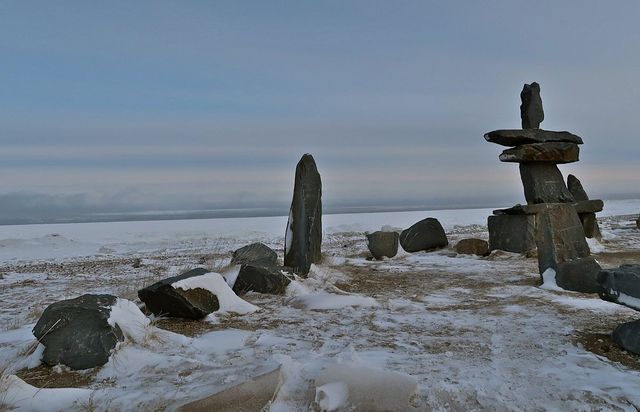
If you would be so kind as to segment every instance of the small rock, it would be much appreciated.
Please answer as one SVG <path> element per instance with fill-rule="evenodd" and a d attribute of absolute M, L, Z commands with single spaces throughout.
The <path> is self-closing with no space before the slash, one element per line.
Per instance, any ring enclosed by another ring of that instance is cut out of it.
<path fill-rule="evenodd" d="M 33 334 L 45 348 L 42 358 L 43 363 L 53 366 L 59 364 L 64 364 L 75 370 L 81 370 L 103 365 L 107 362 L 112 351 L 118 342 L 124 341 L 123 333 L 117 324 L 111 326 L 108 322 L 111 312 L 111 307 L 116 303 L 117 297 L 110 295 L 100 295 L 86 294 L 77 298 L 65 300 L 53 303 L 46 308 L 33 329 Z"/>
<path fill-rule="evenodd" d="M 377 231 L 366 235 L 368 248 L 374 258 L 380 260 L 384 257 L 392 258 L 397 255 L 399 240 L 399 233 L 392 231 Z"/>
<path fill-rule="evenodd" d="M 141 260 L 140 258 L 136 258 L 132 264 L 132 267 L 135 268 L 140 268 L 141 266 Z"/>
<path fill-rule="evenodd" d="M 481 239 L 473 238 L 463 239 L 458 242 L 455 247 L 455 251 L 459 254 L 473 255 L 482 256 L 486 256 L 490 253 L 489 249 L 489 245 L 487 241 Z"/>
<path fill-rule="evenodd" d="M 277 265 L 277 253 L 267 246 L 262 243 L 254 243 L 238 249 L 234 252 L 231 261 L 232 264 L 252 264 L 260 266 L 273 265 Z"/>
<path fill-rule="evenodd" d="M 233 291 L 239 295 L 250 291 L 269 294 L 283 294 L 291 281 L 283 272 L 291 272 L 291 268 L 279 266 L 260 266 L 249 264 L 242 265 L 233 287 Z"/>
<path fill-rule="evenodd" d="M 434 218 L 427 218 L 416 223 L 409 228 L 401 232 L 399 239 L 401 245 L 404 250 L 411 253 L 421 251 L 428 251 L 445 247 L 448 245 L 448 240 L 442 226 L 438 220 Z"/>
<path fill-rule="evenodd" d="M 640 355 L 640 320 L 624 323 L 616 327 L 612 335 L 614 342 L 629 352 Z"/>
<path fill-rule="evenodd" d="M 520 94 L 521 101 L 520 112 L 521 110 L 522 129 L 538 129 L 540 124 L 544 119 L 544 114 L 540 92 L 540 85 L 536 82 L 529 84 L 525 84 Z"/>

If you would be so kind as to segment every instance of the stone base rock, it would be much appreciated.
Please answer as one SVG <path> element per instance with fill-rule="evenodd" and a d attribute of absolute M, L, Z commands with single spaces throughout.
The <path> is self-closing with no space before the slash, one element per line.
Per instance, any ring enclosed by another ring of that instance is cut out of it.
<path fill-rule="evenodd" d="M 569 192 L 562 175 L 556 164 L 542 163 L 521 163 L 519 166 L 520 174 L 524 189 L 525 198 L 529 204 L 548 203 L 575 203 L 573 195 Z"/>
<path fill-rule="evenodd" d="M 197 276 L 202 276 L 210 271 L 202 268 L 196 268 L 178 276 L 167 278 L 156 283 L 139 290 L 138 295 L 152 313 L 159 316 L 164 316 L 194 319 L 200 319 L 219 309 L 219 303 L 217 297 L 212 293 L 205 289 L 197 288 L 186 290 L 179 288 L 173 288 L 172 284 L 181 280 Z"/>
<path fill-rule="evenodd" d="M 269 294 L 283 294 L 291 280 L 281 272 L 291 272 L 291 268 L 276 266 L 260 266 L 246 264 L 248 265 L 242 265 L 233 287 L 233 291 L 239 295 L 250 291 Z"/>
<path fill-rule="evenodd" d="M 535 215 L 495 215 L 488 218 L 489 241 L 489 248 L 491 251 L 496 250 L 502 250 L 517 253 L 524 253 L 536 249 L 535 234 Z"/>
<path fill-rule="evenodd" d="M 490 253 L 489 246 L 488 242 L 484 240 L 475 238 L 470 238 L 468 239 L 463 239 L 458 242 L 455 247 L 456 253 L 461 254 L 482 256 L 486 256 Z"/>
<path fill-rule="evenodd" d="M 59 364 L 64 364 L 75 370 L 79 370 L 91 368 L 105 364 L 117 343 L 124 340 L 124 335 L 118 325 L 112 326 L 107 322 L 111 313 L 111 307 L 116 303 L 117 297 L 110 295 L 98 295 L 86 294 L 77 298 L 56 302 L 47 307 L 33 329 L 33 334 L 45 348 L 42 358 L 43 363 L 53 366 Z"/>
<path fill-rule="evenodd" d="M 426 218 L 416 223 L 409 228 L 401 232 L 399 239 L 401 245 L 404 250 L 410 253 L 421 251 L 428 251 L 445 247 L 448 245 L 448 240 L 442 226 L 438 220 L 434 218 Z"/>
<path fill-rule="evenodd" d="M 613 341 L 624 349 L 635 354 L 640 355 L 640 320 L 624 323 L 616 327 L 612 335 Z"/>
<path fill-rule="evenodd" d="M 556 284 L 563 289 L 573 291 L 584 293 L 600 293 L 602 289 L 601 285 L 597 281 L 601 268 L 597 261 L 592 256 L 580 259 L 559 263 L 556 265 Z"/>
<path fill-rule="evenodd" d="M 368 248 L 374 258 L 380 260 L 385 257 L 391 258 L 397 255 L 399 240 L 399 234 L 396 232 L 391 232 L 377 231 L 366 235 Z"/>
<path fill-rule="evenodd" d="M 254 243 L 238 249 L 234 252 L 231 261 L 232 264 L 254 264 L 262 266 L 273 265 L 277 265 L 277 253 L 267 246 L 262 243 Z"/>
<path fill-rule="evenodd" d="M 630 307 L 640 311 L 640 265 L 636 264 L 623 265 L 618 268 L 606 269 L 601 271 L 598 276 L 598 281 L 602 288 L 600 295 L 602 299 Z"/>

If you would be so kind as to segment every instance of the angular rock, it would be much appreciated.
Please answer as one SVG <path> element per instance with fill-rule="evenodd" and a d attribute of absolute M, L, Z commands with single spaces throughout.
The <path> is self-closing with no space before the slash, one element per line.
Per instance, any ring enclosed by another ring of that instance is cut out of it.
<path fill-rule="evenodd" d="M 584 293 L 597 293 L 601 292 L 602 288 L 597 279 L 600 272 L 601 268 L 597 261 L 593 257 L 589 257 L 558 263 L 556 267 L 556 284 L 563 289 Z"/>
<path fill-rule="evenodd" d="M 523 184 L 525 197 L 528 204 L 547 203 L 574 203 L 575 201 L 573 197 L 567 188 L 562 175 L 556 164 L 542 163 L 520 163 L 519 167 L 521 179 Z"/>
<path fill-rule="evenodd" d="M 259 266 L 251 264 L 242 265 L 233 287 L 233 291 L 238 295 L 246 293 L 250 291 L 268 294 L 283 294 L 291 280 L 282 272 L 290 272 L 291 268 L 279 266 Z"/>
<path fill-rule="evenodd" d="M 517 253 L 523 253 L 536 249 L 535 232 L 535 216 L 531 215 L 496 215 L 488 217 L 489 245 L 490 250 L 502 250 Z"/>
<path fill-rule="evenodd" d="M 597 279 L 602 288 L 600 295 L 602 299 L 630 307 L 640 311 L 640 265 L 636 264 L 627 264 L 616 268 L 601 270 Z"/>
<path fill-rule="evenodd" d="M 640 355 L 640 320 L 624 323 L 616 327 L 612 335 L 613 341 L 624 349 L 635 354 Z"/>
<path fill-rule="evenodd" d="M 525 84 L 520 94 L 521 101 L 520 112 L 521 110 L 522 129 L 538 129 L 540 124 L 544 119 L 544 115 L 541 97 L 540 96 L 540 85 L 536 82 L 529 84 Z"/>
<path fill-rule="evenodd" d="M 638 217 L 638 219 L 636 221 L 636 225 L 639 230 L 640 228 L 640 217 Z"/>
<path fill-rule="evenodd" d="M 91 368 L 105 364 L 117 343 L 124 340 L 123 333 L 117 324 L 111 326 L 108 322 L 111 312 L 111 307 L 116 303 L 117 297 L 110 295 L 98 295 L 86 294 L 77 298 L 56 302 L 46 308 L 33 329 L 33 334 L 45 348 L 42 358 L 43 362 L 50 365 L 64 364 L 75 370 L 79 370 Z"/>
<path fill-rule="evenodd" d="M 571 193 L 577 202 L 589 200 L 588 196 L 581 183 L 579 179 L 570 173 L 567 178 L 567 185 L 568 189 Z"/>
<path fill-rule="evenodd" d="M 496 215 L 535 215 L 553 207 L 553 204 L 543 203 L 539 203 L 537 204 L 521 205 L 519 204 L 507 209 L 497 209 L 492 212 Z M 589 200 L 572 203 L 571 204 L 578 214 L 586 213 L 598 212 L 603 209 L 603 201 L 598 199 Z"/>
<path fill-rule="evenodd" d="M 467 239 L 463 239 L 458 242 L 455 247 L 456 253 L 461 254 L 483 256 L 487 256 L 490 252 L 489 247 L 489 243 L 485 240 L 474 238 L 469 238 Z"/>
<path fill-rule="evenodd" d="M 584 229 L 585 237 L 590 238 L 594 238 L 598 240 L 602 240 L 602 237 L 597 220 L 595 213 L 579 213 L 579 217 Z"/>
<path fill-rule="evenodd" d="M 538 261 L 539 271 L 541 275 L 549 268 L 556 270 L 556 281 L 560 287 L 570 290 L 593 293 L 595 286 L 598 269 L 596 260 L 591 261 L 587 259 L 590 255 L 590 251 L 584 235 L 583 227 L 574 208 L 569 204 L 554 204 L 536 216 L 536 240 L 538 251 Z"/>
<path fill-rule="evenodd" d="M 267 246 L 262 243 L 254 243 L 238 249 L 234 252 L 231 261 L 232 264 L 252 264 L 260 266 L 277 265 L 277 253 Z"/>
<path fill-rule="evenodd" d="M 402 231 L 399 238 L 400 244 L 404 250 L 411 253 L 421 251 L 428 251 L 444 247 L 448 245 L 448 240 L 442 226 L 438 220 L 434 218 L 426 218 L 416 223 L 409 228 Z"/>
<path fill-rule="evenodd" d="M 540 162 L 560 164 L 575 162 L 579 160 L 579 148 L 577 144 L 564 142 L 549 142 L 547 143 L 540 143 L 520 145 L 514 148 L 504 150 L 499 157 L 499 161 L 506 162 L 524 163 L 527 162 Z"/>
<path fill-rule="evenodd" d="M 366 235 L 368 248 L 374 258 L 380 260 L 384 257 L 392 258 L 397 255 L 399 240 L 399 234 L 396 232 L 391 232 L 377 231 Z"/>
<path fill-rule="evenodd" d="M 180 275 L 164 279 L 156 283 L 139 290 L 138 295 L 141 300 L 152 313 L 159 316 L 164 316 L 194 319 L 201 319 L 213 312 L 219 309 L 219 303 L 217 297 L 209 291 L 201 288 L 197 288 L 185 290 L 180 288 L 174 288 L 172 284 L 182 280 L 197 276 L 201 276 L 209 272 L 206 268 L 196 268 Z"/>
<path fill-rule="evenodd" d="M 539 129 L 502 129 L 489 132 L 484 135 L 485 140 L 489 142 L 509 147 L 513 147 L 525 144 L 552 142 L 565 142 L 579 144 L 583 144 L 583 140 L 578 136 L 566 131 L 550 131 Z"/>
<path fill-rule="evenodd" d="M 320 262 L 321 258 L 322 226 L 322 209 L 321 200 L 322 190 L 321 179 L 316 166 L 314 158 L 309 154 L 304 154 L 297 165 L 295 176 L 293 198 L 290 211 L 285 239 L 285 251 L 284 262 L 285 266 L 291 267 L 296 274 L 304 275 L 308 274 L 311 264 Z"/>

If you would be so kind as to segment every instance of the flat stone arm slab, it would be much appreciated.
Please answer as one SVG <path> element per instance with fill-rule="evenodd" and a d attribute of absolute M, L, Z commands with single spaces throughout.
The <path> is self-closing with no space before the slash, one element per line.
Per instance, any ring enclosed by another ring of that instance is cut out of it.
<path fill-rule="evenodd" d="M 538 143 L 521 145 L 511 149 L 507 149 L 499 156 L 499 160 L 503 162 L 513 162 L 517 163 L 532 162 L 542 162 L 558 164 L 571 163 L 579 160 L 579 148 L 577 144 L 565 142 L 549 142 L 545 143 Z"/>
<path fill-rule="evenodd" d="M 493 215 L 534 215 L 549 209 L 553 207 L 553 204 L 545 203 L 539 203 L 541 204 L 525 205 L 521 205 L 519 204 L 507 209 L 497 209 L 493 211 Z M 589 200 L 572 203 L 571 204 L 576 210 L 577 213 L 593 213 L 602 211 L 604 204 L 602 200 L 596 199 Z"/>
<path fill-rule="evenodd" d="M 583 144 L 582 138 L 567 131 L 550 131 L 539 129 L 503 129 L 489 132 L 484 135 L 485 140 L 489 142 L 505 146 L 512 147 L 526 144 L 552 142 L 566 142 L 578 144 Z"/>

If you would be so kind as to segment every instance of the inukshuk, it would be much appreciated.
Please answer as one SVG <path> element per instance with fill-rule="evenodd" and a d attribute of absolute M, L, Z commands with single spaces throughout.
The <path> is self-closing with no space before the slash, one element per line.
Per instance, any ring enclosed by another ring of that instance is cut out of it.
<path fill-rule="evenodd" d="M 581 186 L 570 180 L 573 191 L 569 190 L 557 165 L 579 161 L 579 145 L 583 143 L 580 137 L 565 131 L 549 131 L 538 128 L 544 117 L 539 85 L 535 82 L 530 85 L 525 84 L 521 94 L 521 107 L 522 129 L 491 131 L 484 136 L 487 141 L 509 147 L 498 157 L 501 161 L 518 163 L 527 204 L 505 209 L 495 210 L 488 220 L 491 250 L 498 249 L 520 253 L 529 251 L 537 248 L 540 274 L 555 275 L 556 284 L 564 289 L 592 293 L 598 292 L 600 288 L 596 280 L 600 267 L 591 254 L 584 235 L 599 236 L 594 213 L 603 210 L 602 200 L 589 200 Z"/>

